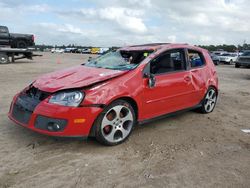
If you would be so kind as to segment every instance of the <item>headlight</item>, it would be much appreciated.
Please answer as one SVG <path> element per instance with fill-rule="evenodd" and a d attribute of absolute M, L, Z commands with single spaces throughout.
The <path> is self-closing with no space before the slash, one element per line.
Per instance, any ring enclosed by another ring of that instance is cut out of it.
<path fill-rule="evenodd" d="M 59 105 L 75 107 L 79 106 L 82 101 L 84 97 L 84 95 L 83 93 L 79 91 L 74 91 L 68 92 L 64 91 L 66 92 L 60 92 L 54 95 L 50 98 L 49 103 L 57 104 Z"/>

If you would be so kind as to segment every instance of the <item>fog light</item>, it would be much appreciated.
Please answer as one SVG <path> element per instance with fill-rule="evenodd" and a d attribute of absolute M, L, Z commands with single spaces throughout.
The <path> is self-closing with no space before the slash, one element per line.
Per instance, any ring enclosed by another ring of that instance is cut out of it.
<path fill-rule="evenodd" d="M 52 132 L 59 131 L 62 129 L 60 125 L 56 123 L 52 122 L 49 122 L 47 128 L 49 131 L 54 131 Z"/>
<path fill-rule="evenodd" d="M 42 130 L 53 132 L 56 132 L 63 131 L 67 125 L 67 120 L 62 119 L 58 119 L 46 117 L 44 116 L 38 115 L 35 122 L 35 128 Z"/>

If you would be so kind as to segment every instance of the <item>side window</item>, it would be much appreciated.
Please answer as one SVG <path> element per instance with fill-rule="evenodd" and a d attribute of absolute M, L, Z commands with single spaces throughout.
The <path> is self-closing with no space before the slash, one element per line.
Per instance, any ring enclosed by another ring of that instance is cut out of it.
<path fill-rule="evenodd" d="M 192 50 L 188 50 L 188 55 L 189 63 L 191 67 L 192 68 L 201 67 L 201 66 L 205 65 L 205 60 L 201 52 L 196 51 Z"/>
<path fill-rule="evenodd" d="M 0 27 L 0 33 L 8 33 L 8 31 L 6 27 Z"/>
<path fill-rule="evenodd" d="M 177 50 L 172 50 L 165 52 L 150 62 L 150 72 L 153 74 L 161 74 L 170 72 L 181 71 L 186 69 L 185 57 L 184 53 L 185 54 L 183 49 L 175 49 Z"/>

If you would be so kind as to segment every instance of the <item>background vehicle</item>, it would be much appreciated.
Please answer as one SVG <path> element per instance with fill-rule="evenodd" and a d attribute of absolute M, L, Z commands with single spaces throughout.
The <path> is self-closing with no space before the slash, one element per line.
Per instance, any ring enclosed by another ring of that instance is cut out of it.
<path fill-rule="evenodd" d="M 210 56 L 213 61 L 215 65 L 219 65 L 220 60 L 218 56 L 212 53 L 210 53 Z"/>
<path fill-rule="evenodd" d="M 91 48 L 91 54 L 99 54 L 100 52 L 100 48 L 93 47 L 95 48 Z"/>
<path fill-rule="evenodd" d="M 26 59 L 24 58 L 31 59 L 33 58 L 31 57 L 39 56 L 43 56 L 41 55 L 33 54 L 33 51 L 30 49 L 24 49 L 8 48 L 1 48 L 0 46 L 0 64 L 6 64 L 10 62 L 10 58 L 11 58 L 11 62 L 15 62 L 15 60 L 22 59 Z"/>
<path fill-rule="evenodd" d="M 91 49 L 89 48 L 84 48 L 86 49 L 82 49 L 82 53 L 85 54 L 90 54 L 91 53 Z"/>
<path fill-rule="evenodd" d="M 196 109 L 203 113 L 211 113 L 214 109 L 216 104 L 218 91 L 218 80 L 216 70 L 207 50 L 192 46 L 181 44 L 147 44 L 143 45 L 125 47 L 98 57 L 85 64 L 67 69 L 44 75 L 39 78 L 14 97 L 9 114 L 10 119 L 19 124 L 25 127 L 41 133 L 56 136 L 95 136 L 99 142 L 108 145 L 116 145 L 125 141 L 131 133 L 135 124 L 148 122 L 176 112 L 185 110 Z"/>
<path fill-rule="evenodd" d="M 52 48 L 51 51 L 51 53 L 64 53 L 64 49 L 54 48 Z"/>
<path fill-rule="evenodd" d="M 227 51 L 220 50 L 218 51 L 212 51 L 211 53 L 215 55 L 219 56 L 223 54 L 228 53 Z"/>
<path fill-rule="evenodd" d="M 0 45 L 3 46 L 10 46 L 12 48 L 24 48 L 31 47 L 35 45 L 34 40 L 34 35 L 26 34 L 9 33 L 8 27 L 4 26 L 0 26 Z"/>
<path fill-rule="evenodd" d="M 100 48 L 99 53 L 100 54 L 104 54 L 110 50 L 110 48 Z"/>
<path fill-rule="evenodd" d="M 249 67 L 250 67 L 250 51 L 246 51 L 240 56 L 239 56 L 235 63 L 235 67 L 238 68 L 242 66 Z"/>
<path fill-rule="evenodd" d="M 225 53 L 219 56 L 219 61 L 222 63 L 228 64 L 232 64 L 237 60 L 238 56 L 236 53 Z"/>

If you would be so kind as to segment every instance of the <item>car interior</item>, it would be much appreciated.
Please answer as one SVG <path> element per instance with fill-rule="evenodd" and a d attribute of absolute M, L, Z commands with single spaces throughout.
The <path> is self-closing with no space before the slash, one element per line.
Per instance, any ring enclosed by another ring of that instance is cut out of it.
<path fill-rule="evenodd" d="M 159 74 L 176 71 L 185 70 L 185 58 L 184 51 L 182 50 L 173 50 L 165 53 L 160 56 L 152 61 L 151 63 L 150 70 L 152 74 Z"/>
<path fill-rule="evenodd" d="M 204 65 L 205 64 L 204 59 L 201 53 L 197 52 L 198 51 L 188 50 L 189 63 L 190 63 L 191 68 L 199 67 Z"/>
<path fill-rule="evenodd" d="M 121 54 L 124 59 L 131 64 L 140 64 L 146 57 L 152 53 L 152 51 L 147 51 L 143 50 L 145 51 L 121 51 Z"/>

